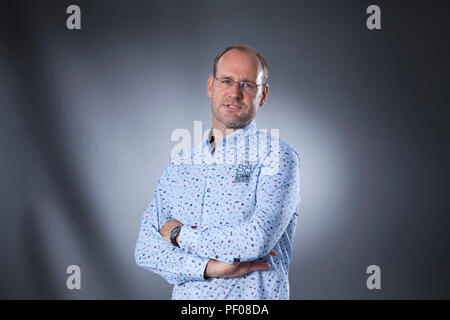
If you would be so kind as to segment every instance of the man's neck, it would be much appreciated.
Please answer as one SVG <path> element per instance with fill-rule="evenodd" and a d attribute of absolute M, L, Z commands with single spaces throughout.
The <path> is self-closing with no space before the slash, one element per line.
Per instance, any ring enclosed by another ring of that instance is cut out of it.
<path fill-rule="evenodd" d="M 233 133 L 238 130 L 241 129 L 247 125 L 247 123 L 245 126 L 237 128 L 229 128 L 227 127 L 222 123 L 213 118 L 212 127 L 213 131 L 212 132 L 213 137 L 214 135 L 214 140 L 216 144 L 228 135 Z"/>
<path fill-rule="evenodd" d="M 239 128 L 223 128 L 225 129 L 218 128 L 213 126 L 213 134 L 216 138 L 216 142 L 218 142 L 223 138 L 235 132 L 235 131 L 241 129 Z"/>

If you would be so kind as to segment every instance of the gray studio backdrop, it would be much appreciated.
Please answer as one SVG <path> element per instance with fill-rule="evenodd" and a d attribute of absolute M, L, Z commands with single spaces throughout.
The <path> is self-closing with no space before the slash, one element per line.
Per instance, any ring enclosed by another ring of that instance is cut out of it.
<path fill-rule="evenodd" d="M 267 103 L 256 115 L 259 128 L 279 128 L 281 138 L 296 147 L 301 157 L 301 207 L 290 269 L 291 299 L 346 299 L 449 298 L 450 271 L 448 183 L 449 179 L 448 38 L 447 34 L 449 5 L 445 2 L 356 1 L 2 1 L 0 17 L 0 138 L 1 144 L 0 297 L 4 299 L 28 298 L 89 299 L 111 298 L 170 299 L 172 287 L 160 277 L 135 265 L 134 252 L 141 216 L 151 200 L 156 183 L 176 142 L 170 140 L 173 130 L 184 127 L 193 133 L 194 121 L 203 120 L 203 131 L 211 125 L 210 103 L 205 90 L 215 54 L 230 44 L 246 43 L 262 51 L 270 66 L 270 93 Z M 381 6 L 381 30 L 366 29 L 366 8 L 373 3 Z M 72 3 L 81 7 L 81 30 L 66 29 L 67 9 Z M 69 290 L 66 285 L 68 265 L 78 265 L 81 270 L 81 290 Z M 381 290 L 369 290 L 366 285 L 368 265 L 378 265 L 381 270 Z"/>

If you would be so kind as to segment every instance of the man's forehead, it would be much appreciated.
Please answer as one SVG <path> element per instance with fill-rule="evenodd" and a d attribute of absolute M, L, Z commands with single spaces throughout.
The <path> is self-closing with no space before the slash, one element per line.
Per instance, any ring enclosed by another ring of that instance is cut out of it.
<path fill-rule="evenodd" d="M 232 49 L 224 54 L 219 60 L 217 64 L 217 72 L 221 74 L 224 73 L 237 73 L 241 74 L 245 73 L 248 77 L 249 76 L 256 78 L 259 72 L 263 72 L 262 67 L 256 55 L 252 53 L 236 49 Z"/>

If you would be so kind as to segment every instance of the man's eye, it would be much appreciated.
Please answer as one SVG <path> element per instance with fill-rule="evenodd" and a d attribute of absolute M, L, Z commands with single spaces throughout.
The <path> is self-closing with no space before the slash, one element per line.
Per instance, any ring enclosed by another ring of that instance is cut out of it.
<path fill-rule="evenodd" d="M 244 81 L 244 85 L 246 88 L 253 89 L 256 87 L 253 83 L 245 82 Z"/>
<path fill-rule="evenodd" d="M 220 81 L 224 84 L 231 84 L 231 80 L 228 79 L 224 79 Z"/>

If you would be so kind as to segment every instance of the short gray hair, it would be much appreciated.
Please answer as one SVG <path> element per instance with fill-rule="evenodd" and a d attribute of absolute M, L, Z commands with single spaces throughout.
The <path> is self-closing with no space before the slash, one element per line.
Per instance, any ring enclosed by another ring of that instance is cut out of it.
<path fill-rule="evenodd" d="M 269 71 L 267 63 L 263 56 L 255 49 L 247 45 L 234 45 L 226 48 L 221 51 L 216 57 L 214 61 L 213 70 L 213 74 L 215 78 L 216 74 L 217 66 L 218 62 L 223 55 L 229 51 L 235 49 L 245 52 L 253 53 L 258 59 L 263 69 L 263 84 L 266 84 L 269 75 Z"/>

